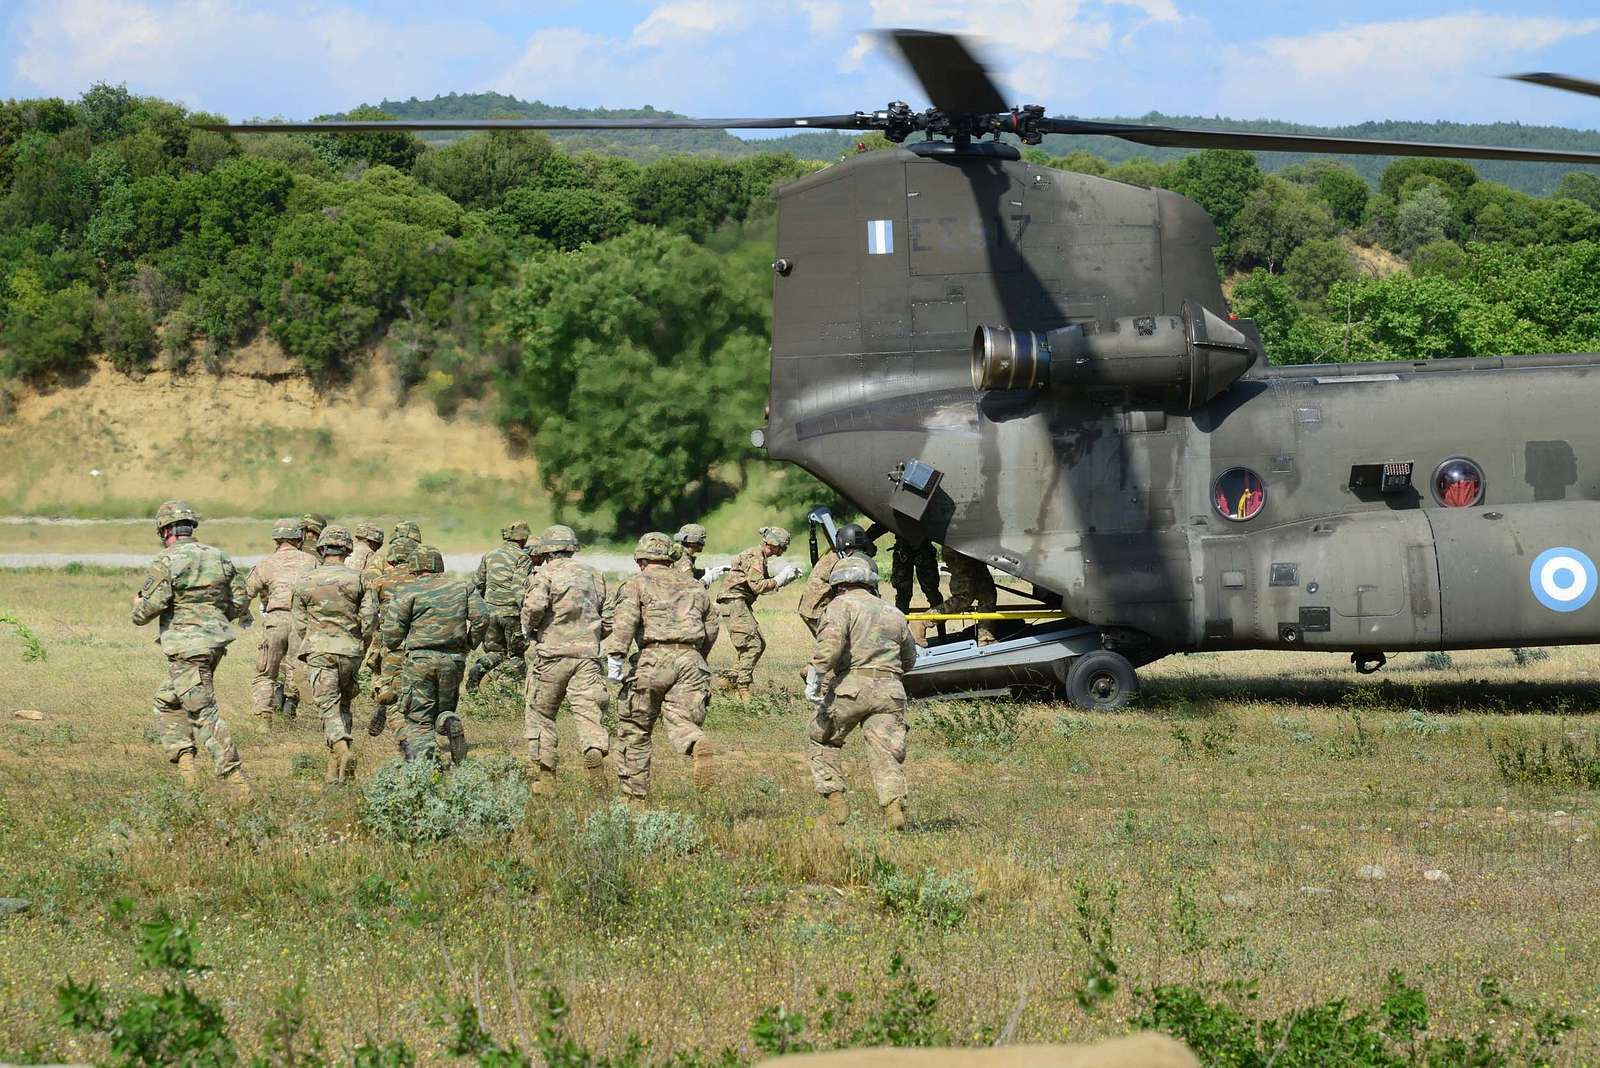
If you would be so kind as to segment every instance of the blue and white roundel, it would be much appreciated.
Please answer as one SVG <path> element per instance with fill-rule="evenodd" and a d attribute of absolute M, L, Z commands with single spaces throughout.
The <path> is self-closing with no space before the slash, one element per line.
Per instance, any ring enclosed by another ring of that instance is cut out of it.
<path fill-rule="evenodd" d="M 1583 608 L 1594 598 L 1597 588 L 1597 570 L 1594 561 L 1582 551 L 1567 547 L 1557 547 L 1546 550 L 1534 560 L 1530 569 L 1529 581 L 1534 597 L 1545 607 L 1556 612 L 1571 612 Z"/>

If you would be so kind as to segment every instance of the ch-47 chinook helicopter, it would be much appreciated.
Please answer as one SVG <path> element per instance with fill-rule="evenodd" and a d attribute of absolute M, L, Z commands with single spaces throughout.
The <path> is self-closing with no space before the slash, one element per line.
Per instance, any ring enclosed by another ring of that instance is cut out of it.
<path fill-rule="evenodd" d="M 224 131 L 534 129 L 799 128 L 879 131 L 899 148 L 860 154 L 779 189 L 770 404 L 754 444 L 811 472 L 899 537 L 941 543 L 1027 582 L 1063 609 L 1003 621 L 991 645 L 952 636 L 928 649 L 906 681 L 913 694 L 1025 687 L 1055 688 L 1086 708 L 1118 708 L 1136 691 L 1135 667 L 1176 651 L 1303 648 L 1349 653 L 1359 671 L 1377 670 L 1389 651 L 1600 642 L 1600 418 L 1600 353 L 1270 367 L 1252 323 L 1230 316 L 1212 256 L 1218 233 L 1200 206 L 1173 193 L 1025 163 L 1003 134 L 1034 145 L 1046 134 L 1102 134 L 1150 146 L 1598 163 L 1600 154 L 1176 128 L 1047 117 L 1042 106 L 1011 108 L 962 40 L 948 35 L 896 30 L 889 34 L 934 105 L 920 112 L 903 103 L 849 115 L 748 119 L 424 121 L 248 124 Z M 1522 79 L 1600 96 L 1600 86 L 1554 75 Z"/>

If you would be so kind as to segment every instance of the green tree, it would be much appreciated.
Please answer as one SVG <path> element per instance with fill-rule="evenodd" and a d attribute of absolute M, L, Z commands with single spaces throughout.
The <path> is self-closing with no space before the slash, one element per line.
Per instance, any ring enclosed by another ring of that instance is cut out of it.
<path fill-rule="evenodd" d="M 1245 266 L 1263 266 L 1275 272 L 1280 270 L 1291 253 L 1308 240 L 1333 237 L 1337 227 L 1327 209 L 1304 187 L 1270 175 L 1261 186 L 1249 194 L 1244 205 L 1232 221 L 1231 253 L 1236 263 Z"/>
<path fill-rule="evenodd" d="M 95 83 L 83 94 L 75 108 L 79 122 L 89 130 L 95 141 L 110 141 L 132 132 L 133 114 L 137 103 L 124 84 L 113 86 L 102 81 Z"/>
<path fill-rule="evenodd" d="M 1564 174 L 1552 196 L 1558 199 L 1562 198 L 1580 201 L 1596 211 L 1600 211 L 1600 177 L 1589 172 L 1572 171 Z"/>
<path fill-rule="evenodd" d="M 402 171 L 409 171 L 424 150 L 423 143 L 407 131 L 326 134 L 309 134 L 316 152 L 338 172 L 358 162 L 374 165 L 387 165 Z M 393 120 L 393 115 L 372 106 L 360 106 L 342 117 L 352 121 Z M 319 121 L 336 117 L 319 115 Z"/>
<path fill-rule="evenodd" d="M 112 293 L 100 303 L 95 316 L 95 330 L 102 348 L 115 367 L 125 372 L 139 371 L 148 366 L 155 354 L 156 340 L 154 328 L 147 310 L 138 297 L 125 293 Z"/>
<path fill-rule="evenodd" d="M 1199 203 L 1211 216 L 1226 247 L 1231 240 L 1234 222 L 1254 193 L 1262 187 L 1264 179 L 1252 153 L 1234 150 L 1206 150 L 1183 158 L 1173 170 L 1168 188 Z"/>
<path fill-rule="evenodd" d="M 441 149 L 426 151 L 416 161 L 413 172 L 418 180 L 467 208 L 485 210 L 500 206 L 511 191 L 537 178 L 546 162 L 557 151 L 550 139 L 542 133 L 518 131 L 498 131 L 473 136 Z"/>
<path fill-rule="evenodd" d="M 1438 180 L 1448 193 L 1453 201 L 1462 196 L 1479 181 L 1479 176 L 1471 164 L 1458 160 L 1417 157 L 1408 157 L 1396 161 L 1384 169 L 1379 180 L 1379 194 L 1398 203 L 1402 198 L 1402 187 L 1411 179 L 1420 175 Z"/>
<path fill-rule="evenodd" d="M 1433 275 L 1460 282 L 1469 270 L 1469 259 L 1461 246 L 1445 238 L 1422 245 L 1413 252 L 1409 265 L 1412 273 L 1420 276 Z"/>
<path fill-rule="evenodd" d="M 1284 275 L 1294 293 L 1300 300 L 1314 305 L 1322 302 L 1331 288 L 1339 282 L 1353 280 L 1357 275 L 1357 267 L 1349 249 L 1338 238 L 1314 238 L 1307 241 L 1290 253 L 1284 264 Z"/>
<path fill-rule="evenodd" d="M 0 360 L 0 373 L 6 376 L 33 378 L 72 373 L 88 367 L 94 338 L 93 331 L 95 304 L 86 287 L 81 285 L 44 296 L 35 310 L 15 313 L 0 333 L 0 350 L 5 354 Z"/>
<path fill-rule="evenodd" d="M 1047 159 L 1048 165 L 1066 171 L 1105 177 L 1112 168 L 1106 159 L 1087 151 L 1079 150 L 1070 153 L 1064 157 Z"/>
<path fill-rule="evenodd" d="M 504 207 L 492 218 L 512 235 L 537 237 L 567 251 L 582 245 L 606 240 L 621 234 L 633 221 L 632 206 L 620 197 L 586 188 L 543 189 L 533 186 L 525 186 L 511 191 L 506 197 Z"/>
<path fill-rule="evenodd" d="M 1116 181 L 1153 188 L 1171 188 L 1175 180 L 1175 165 L 1163 163 L 1146 157 L 1133 157 L 1114 165 L 1104 176 Z"/>
<path fill-rule="evenodd" d="M 1416 190 L 1398 205 L 1395 217 L 1392 247 L 1403 255 L 1409 255 L 1423 245 L 1448 238 L 1454 216 L 1449 200 L 1436 184 L 1427 184 Z"/>

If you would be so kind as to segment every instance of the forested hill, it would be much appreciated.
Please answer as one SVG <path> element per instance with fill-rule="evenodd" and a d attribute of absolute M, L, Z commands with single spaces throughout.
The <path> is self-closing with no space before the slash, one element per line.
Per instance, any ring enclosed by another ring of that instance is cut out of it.
<path fill-rule="evenodd" d="M 601 131 L 575 132 L 552 131 L 550 136 L 570 152 L 594 151 L 645 162 L 676 154 L 705 154 L 732 158 L 764 153 L 790 153 L 802 160 L 833 161 L 854 148 L 860 136 L 833 132 L 809 132 L 771 139 L 759 138 L 742 139 L 722 130 L 665 130 L 652 132 Z M 639 109 L 572 108 L 527 101 L 496 92 L 465 94 L 453 93 L 423 101 L 414 97 L 404 101 L 383 100 L 375 109 L 401 119 L 468 119 L 511 118 L 544 119 L 662 119 L 687 117 L 677 113 L 647 106 Z M 460 135 L 428 135 L 429 142 L 448 143 Z M 375 106 L 363 105 L 362 111 Z"/>
<path fill-rule="evenodd" d="M 1266 132 L 1540 148 L 1556 148 L 1600 152 L 1600 131 L 1515 123 L 1479 124 L 1390 120 L 1335 127 L 1316 126 L 1269 119 L 1249 120 L 1153 113 L 1135 117 L 1115 117 L 1104 120 Z M 788 152 L 803 160 L 833 161 L 852 149 L 861 135 L 848 133 L 810 132 L 775 138 L 742 138 L 718 129 L 713 131 L 608 132 L 556 133 L 551 135 L 570 152 L 589 150 L 645 161 L 680 153 L 738 157 L 757 153 Z M 375 109 L 401 119 L 541 118 L 546 119 L 682 118 L 679 113 L 646 107 L 637 109 L 590 109 L 561 107 L 494 92 L 464 94 L 453 93 L 428 100 L 382 101 Z M 1572 166 L 1557 164 L 1524 164 L 1484 161 L 1474 164 L 1482 178 L 1537 195 L 1548 195 Z M 1154 149 L 1108 137 L 1072 137 L 1052 135 L 1042 147 L 1052 156 L 1065 156 L 1074 151 L 1087 151 L 1115 163 L 1132 157 L 1176 158 L 1189 154 L 1186 150 Z M 1374 185 L 1392 157 L 1337 156 Z M 1306 154 L 1260 153 L 1257 160 L 1264 171 L 1276 171 L 1308 160 Z"/>

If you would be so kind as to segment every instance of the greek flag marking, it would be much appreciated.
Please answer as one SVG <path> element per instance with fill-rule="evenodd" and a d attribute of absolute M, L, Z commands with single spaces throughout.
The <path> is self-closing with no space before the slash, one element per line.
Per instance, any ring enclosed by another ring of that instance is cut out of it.
<path fill-rule="evenodd" d="M 867 252 L 872 255 L 883 255 L 892 254 L 894 250 L 893 231 L 893 224 L 891 219 L 878 219 L 867 221 Z"/>

